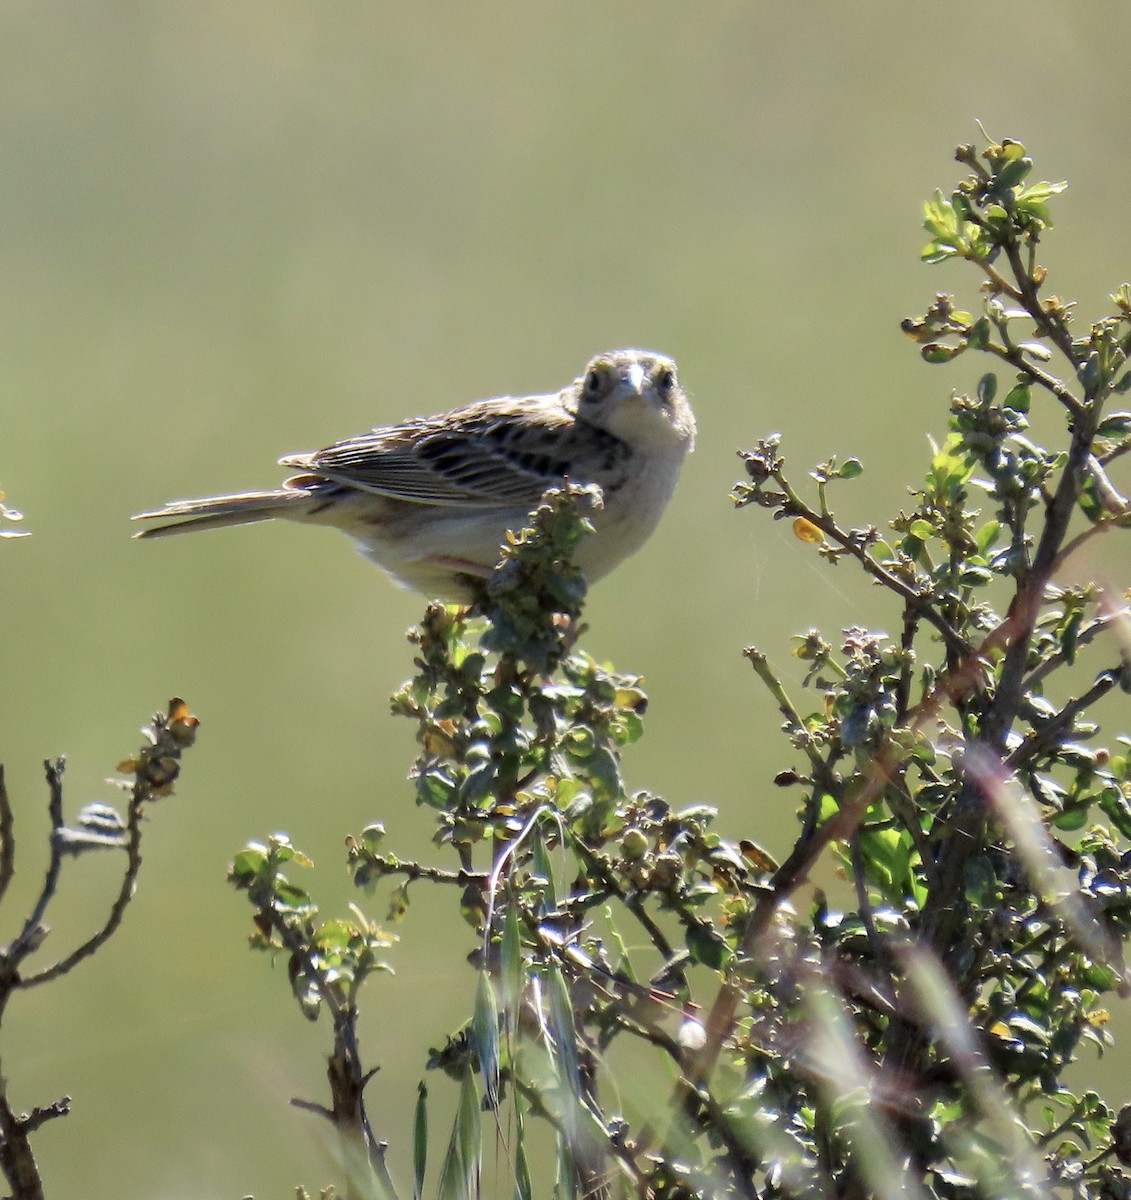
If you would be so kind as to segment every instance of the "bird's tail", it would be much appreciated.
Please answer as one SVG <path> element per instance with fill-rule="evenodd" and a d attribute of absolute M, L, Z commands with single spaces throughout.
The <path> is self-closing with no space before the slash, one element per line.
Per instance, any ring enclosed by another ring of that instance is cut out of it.
<path fill-rule="evenodd" d="M 135 538 L 158 537 L 209 528 L 218 528 L 259 522 L 282 517 L 300 517 L 311 507 L 311 493 L 299 486 L 271 491 L 253 492 L 206 498 L 171 501 L 162 509 L 135 515 L 132 519 L 143 521 L 153 520 L 168 522 L 136 532 Z"/>

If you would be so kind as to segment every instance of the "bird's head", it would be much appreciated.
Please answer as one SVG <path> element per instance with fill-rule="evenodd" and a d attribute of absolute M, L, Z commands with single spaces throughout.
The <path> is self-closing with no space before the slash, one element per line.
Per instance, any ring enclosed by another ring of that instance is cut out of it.
<path fill-rule="evenodd" d="M 654 351 L 623 349 L 596 355 L 572 386 L 578 419 L 600 427 L 635 448 L 662 448 L 691 450 L 697 426 L 688 399 L 679 381 L 675 361 Z"/>

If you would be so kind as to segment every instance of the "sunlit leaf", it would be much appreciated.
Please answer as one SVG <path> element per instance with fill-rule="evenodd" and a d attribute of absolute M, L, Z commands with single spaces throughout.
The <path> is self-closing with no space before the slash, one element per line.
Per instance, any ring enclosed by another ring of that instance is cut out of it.
<path fill-rule="evenodd" d="M 794 534 L 798 539 L 813 545 L 823 544 L 824 536 L 820 528 L 806 518 L 799 517 L 794 520 L 792 527 Z"/>

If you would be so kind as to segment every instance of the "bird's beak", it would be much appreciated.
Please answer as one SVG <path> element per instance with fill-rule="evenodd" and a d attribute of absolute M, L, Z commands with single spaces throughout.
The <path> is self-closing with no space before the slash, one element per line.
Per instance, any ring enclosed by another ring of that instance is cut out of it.
<path fill-rule="evenodd" d="M 643 366 L 638 363 L 632 363 L 626 370 L 625 377 L 634 394 L 638 395 L 642 394 L 645 377 L 645 371 Z"/>

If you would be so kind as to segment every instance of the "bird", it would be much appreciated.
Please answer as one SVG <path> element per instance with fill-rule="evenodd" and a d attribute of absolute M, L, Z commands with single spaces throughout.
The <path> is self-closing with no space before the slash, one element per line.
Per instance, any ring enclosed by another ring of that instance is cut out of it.
<path fill-rule="evenodd" d="M 686 454 L 693 449 L 697 425 L 673 359 L 653 351 L 624 348 L 596 355 L 574 381 L 556 393 L 483 400 L 430 417 L 415 417 L 337 442 L 317 452 L 286 455 L 278 464 L 299 471 L 276 489 L 171 501 L 163 508 L 135 515 L 134 520 L 160 522 L 134 535 L 142 539 L 280 519 L 332 526 L 347 534 L 361 552 L 401 585 L 439 600 L 473 602 L 499 559 L 506 532 L 521 529 L 547 489 L 564 484 L 598 485 L 602 501 L 589 516 L 595 531 L 580 544 L 575 563 L 592 584 L 641 547 L 654 530 L 674 490 Z"/>

